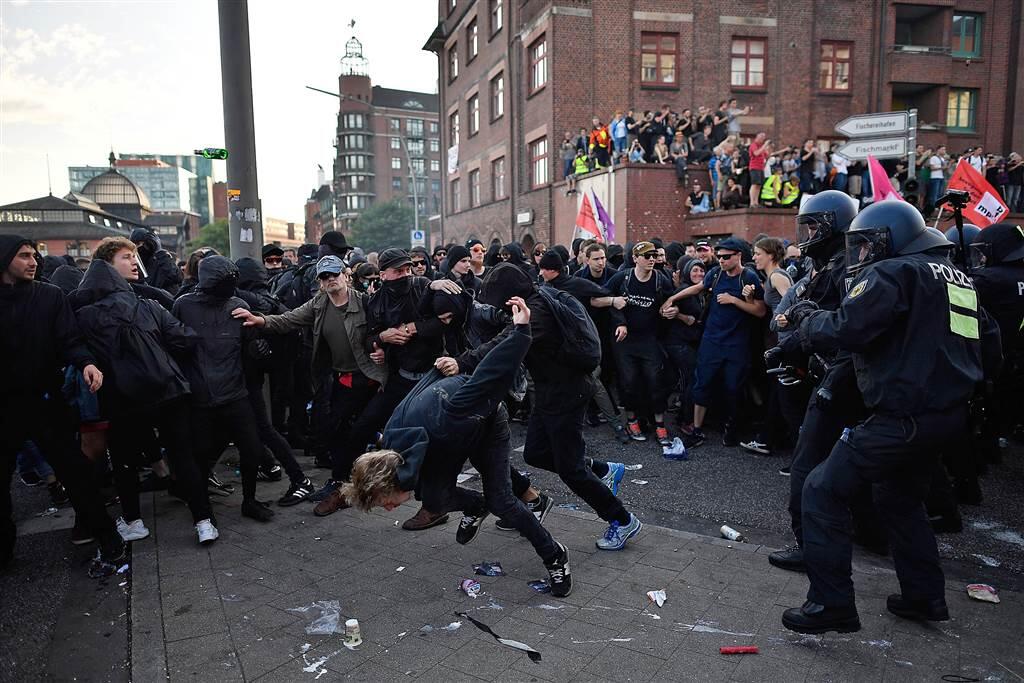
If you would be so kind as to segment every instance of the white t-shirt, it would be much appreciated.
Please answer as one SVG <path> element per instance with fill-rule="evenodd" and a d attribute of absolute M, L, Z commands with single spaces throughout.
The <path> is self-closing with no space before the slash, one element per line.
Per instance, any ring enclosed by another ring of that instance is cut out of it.
<path fill-rule="evenodd" d="M 836 170 L 837 174 L 848 174 L 848 170 L 849 160 L 841 154 L 833 153 L 831 158 L 831 162 L 834 169 Z"/>
<path fill-rule="evenodd" d="M 937 155 L 934 155 L 929 158 L 930 179 L 944 179 L 943 164 L 942 158 Z"/>
<path fill-rule="evenodd" d="M 981 156 L 972 155 L 968 159 L 969 163 L 974 169 L 980 173 L 984 174 L 985 159 Z"/>

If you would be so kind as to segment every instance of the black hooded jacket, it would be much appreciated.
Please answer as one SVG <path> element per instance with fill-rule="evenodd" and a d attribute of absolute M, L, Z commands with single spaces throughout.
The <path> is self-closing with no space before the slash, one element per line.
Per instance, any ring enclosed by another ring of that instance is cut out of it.
<path fill-rule="evenodd" d="M 243 364 L 243 352 L 247 343 L 258 336 L 252 329 L 243 327 L 241 321 L 233 318 L 230 312 L 237 308 L 249 308 L 245 302 L 234 294 L 238 278 L 238 267 L 227 258 L 219 255 L 206 257 L 200 262 L 198 286 L 195 292 L 179 298 L 175 301 L 173 313 L 183 324 L 197 331 L 199 338 L 196 353 L 185 365 L 192 391 L 194 404 L 199 407 L 216 407 L 248 397 Z"/>
<path fill-rule="evenodd" d="M 171 352 L 186 355 L 194 346 L 197 337 L 155 301 L 138 297 L 124 278 L 106 261 L 94 259 L 82 281 L 69 298 L 86 341 L 98 360 L 99 367 L 108 377 L 99 393 L 102 414 L 110 417 L 146 411 L 162 403 L 189 394 L 189 383 Z M 129 365 L 122 356 L 121 326 L 133 326 L 148 343 L 152 356 L 159 364 L 154 374 L 171 379 L 163 384 L 161 391 L 145 396 L 125 396 L 119 387 L 118 377 Z"/>
<path fill-rule="evenodd" d="M 84 275 L 80 269 L 65 264 L 58 267 L 48 278 L 51 284 L 57 286 L 67 295 L 71 294 L 78 286 L 83 279 Z"/>
<path fill-rule="evenodd" d="M 148 285 L 162 289 L 175 296 L 182 283 L 183 276 L 174 259 L 167 251 L 163 250 L 157 235 L 151 231 L 143 228 L 137 228 L 131 233 L 130 240 L 137 243 L 142 243 L 139 252 L 146 274 L 145 281 Z"/>
<path fill-rule="evenodd" d="M 409 373 L 427 372 L 432 368 L 435 360 L 442 355 L 444 344 L 443 338 L 446 327 L 434 313 L 428 311 L 423 301 L 429 294 L 430 281 L 423 277 L 412 276 L 385 283 L 369 300 L 367 307 L 367 331 L 366 340 L 367 350 L 372 352 L 374 343 L 385 350 L 388 368 L 394 371 L 403 370 Z M 391 345 L 382 341 L 379 334 L 385 330 L 414 322 L 416 327 L 416 333 L 410 341 L 403 345 Z"/>
<path fill-rule="evenodd" d="M 96 362 L 81 336 L 75 317 L 62 292 L 57 286 L 38 282 L 26 282 L 10 286 L 0 284 L 0 355 L 4 360 L 8 381 L 0 401 L 4 417 L 14 414 L 14 410 L 41 400 L 44 394 L 58 395 L 63 381 L 62 367 L 72 365 L 80 369 Z M 0 235 L 0 272 L 6 270 L 20 247 L 34 244 L 29 240 L 9 235 Z"/>

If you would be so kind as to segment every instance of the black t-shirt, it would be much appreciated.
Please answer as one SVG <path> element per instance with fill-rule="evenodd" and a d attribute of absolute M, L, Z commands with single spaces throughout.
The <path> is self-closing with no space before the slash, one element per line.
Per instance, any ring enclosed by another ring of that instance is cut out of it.
<path fill-rule="evenodd" d="M 1009 181 L 1008 185 L 1024 185 L 1024 164 L 1022 164 L 1013 169 L 1008 172 Z"/>
<path fill-rule="evenodd" d="M 641 282 L 635 275 L 632 268 L 616 273 L 606 286 L 615 296 L 625 296 L 627 304 L 621 312 L 628 330 L 627 338 L 623 343 L 648 347 L 656 347 L 661 330 L 660 323 L 662 319 L 659 310 L 662 303 L 671 290 L 671 285 L 665 276 L 655 271 L 646 282 Z"/>
<path fill-rule="evenodd" d="M 703 331 L 703 323 L 697 322 L 691 326 L 678 319 L 668 321 L 665 342 L 667 346 L 698 345 Z M 693 316 L 699 320 L 702 313 L 702 299 L 699 295 L 677 300 L 676 305 L 680 313 Z M 686 285 L 675 292 L 681 291 L 690 285 Z"/>
<path fill-rule="evenodd" d="M 711 133 L 711 143 L 716 145 L 721 142 L 727 137 L 728 121 L 728 111 L 719 110 L 713 115 L 721 118 L 721 124 L 713 125 Z"/>

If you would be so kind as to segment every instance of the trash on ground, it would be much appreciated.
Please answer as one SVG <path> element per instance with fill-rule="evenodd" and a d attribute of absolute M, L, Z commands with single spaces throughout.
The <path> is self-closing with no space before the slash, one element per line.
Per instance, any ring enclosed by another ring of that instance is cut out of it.
<path fill-rule="evenodd" d="M 579 510 L 580 506 L 576 503 L 562 503 L 556 505 L 556 507 L 566 509 L 575 510 Z"/>
<path fill-rule="evenodd" d="M 501 565 L 499 562 L 482 562 L 473 565 L 476 575 L 493 576 L 504 576 L 505 574 Z"/>
<path fill-rule="evenodd" d="M 58 512 L 58 508 L 54 507 L 50 507 L 34 515 L 37 517 L 43 517 L 56 515 Z"/>
<path fill-rule="evenodd" d="M 123 574 L 129 569 L 129 565 L 126 563 L 117 569 L 117 573 L 119 574 Z"/>
<path fill-rule="evenodd" d="M 397 572 L 401 572 L 405 570 L 405 566 L 398 566 L 395 571 Z"/>
<path fill-rule="evenodd" d="M 420 631 L 424 633 L 430 633 L 436 631 L 442 631 L 453 632 L 461 628 L 462 622 L 458 621 L 449 623 L 447 626 L 436 628 L 429 624 L 425 625 L 420 628 Z"/>
<path fill-rule="evenodd" d="M 528 584 L 532 589 L 540 593 L 551 593 L 551 588 L 546 579 L 538 580 L 529 581 Z"/>
<path fill-rule="evenodd" d="M 741 532 L 738 531 L 727 525 L 723 525 L 720 529 L 720 532 L 723 538 L 733 541 L 742 542 L 746 543 L 746 539 Z"/>
<path fill-rule="evenodd" d="M 305 607 L 288 608 L 287 611 L 297 612 L 313 620 L 305 628 L 306 633 L 312 635 L 327 635 L 343 632 L 339 625 L 340 617 L 340 603 L 336 600 L 321 600 Z"/>
<path fill-rule="evenodd" d="M 345 626 L 344 645 L 350 649 L 359 646 L 362 642 L 361 628 L 357 619 L 352 618 L 345 621 Z"/>
<path fill-rule="evenodd" d="M 720 654 L 726 655 L 741 654 L 759 654 L 759 648 L 756 646 L 722 646 L 720 649 Z"/>
<path fill-rule="evenodd" d="M 647 480 L 635 479 L 631 479 L 631 483 L 639 485 L 646 485 L 650 482 Z"/>
<path fill-rule="evenodd" d="M 643 464 L 629 464 L 624 466 L 625 470 L 632 471 L 637 471 L 643 468 Z"/>
<path fill-rule="evenodd" d="M 683 442 L 679 437 L 675 437 L 670 446 L 663 447 L 663 458 L 671 460 L 683 461 L 688 460 L 687 452 Z"/>
<path fill-rule="evenodd" d="M 472 579 L 465 579 L 460 582 L 459 588 L 470 597 L 475 599 L 480 594 L 481 588 L 480 583 Z"/>
<path fill-rule="evenodd" d="M 395 520 L 394 522 L 394 526 L 397 527 L 399 526 L 399 524 L 398 520 Z"/>
<path fill-rule="evenodd" d="M 102 578 L 110 576 L 116 573 L 117 569 L 116 565 L 103 561 L 99 550 L 97 550 L 94 558 L 89 562 L 88 571 L 89 578 Z"/>
<path fill-rule="evenodd" d="M 1002 562 L 992 557 L 980 554 L 971 554 L 983 563 L 985 566 L 994 567 L 1000 567 Z"/>
<path fill-rule="evenodd" d="M 667 599 L 666 590 L 653 590 L 647 592 L 647 596 L 650 601 L 655 603 L 660 609 Z"/>
<path fill-rule="evenodd" d="M 464 618 L 469 621 L 480 630 L 490 635 L 499 643 L 508 647 L 525 652 L 530 659 L 535 663 L 541 661 L 541 653 L 530 646 L 521 642 L 504 638 L 495 633 L 490 627 L 465 613 L 455 612 L 456 616 Z"/>
<path fill-rule="evenodd" d="M 999 603 L 1000 599 L 997 594 L 997 590 L 993 586 L 986 584 L 969 584 L 966 588 L 968 596 L 976 600 L 994 603 Z"/>

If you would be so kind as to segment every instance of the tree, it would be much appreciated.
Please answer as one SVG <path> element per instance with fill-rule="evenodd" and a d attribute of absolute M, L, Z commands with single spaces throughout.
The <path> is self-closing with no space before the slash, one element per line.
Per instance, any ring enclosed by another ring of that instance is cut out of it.
<path fill-rule="evenodd" d="M 187 243 L 187 250 L 190 252 L 201 247 L 212 247 L 219 253 L 226 256 L 230 255 L 230 244 L 228 230 L 228 219 L 221 219 L 203 226 L 195 237 Z"/>
<path fill-rule="evenodd" d="M 367 251 L 379 251 L 391 247 L 409 248 L 410 231 L 414 224 L 414 217 L 412 208 L 400 200 L 395 200 L 390 202 L 377 204 L 361 213 L 354 223 L 350 234 L 350 243 Z"/>

